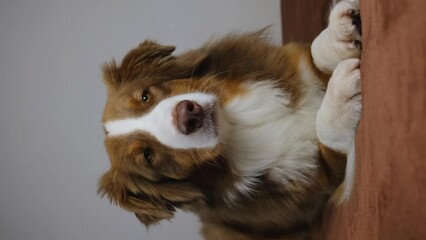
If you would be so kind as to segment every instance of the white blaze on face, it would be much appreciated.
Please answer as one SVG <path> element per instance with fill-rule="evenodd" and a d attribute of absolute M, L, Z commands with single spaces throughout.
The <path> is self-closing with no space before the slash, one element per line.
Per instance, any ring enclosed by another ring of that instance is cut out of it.
<path fill-rule="evenodd" d="M 215 127 L 211 116 L 206 116 L 204 122 L 203 127 L 197 131 L 189 135 L 182 134 L 173 123 L 173 116 L 172 114 L 176 106 L 180 101 L 187 100 L 193 101 L 199 104 L 203 109 L 212 108 L 216 101 L 215 95 L 200 93 L 191 93 L 189 94 L 183 94 L 164 99 L 160 102 L 147 114 L 140 117 L 106 121 L 104 124 L 108 137 L 120 136 L 133 133 L 133 132 L 140 131 L 148 133 L 156 138 L 161 143 L 169 147 L 179 149 L 202 148 L 214 148 L 219 141 L 214 129 Z"/>

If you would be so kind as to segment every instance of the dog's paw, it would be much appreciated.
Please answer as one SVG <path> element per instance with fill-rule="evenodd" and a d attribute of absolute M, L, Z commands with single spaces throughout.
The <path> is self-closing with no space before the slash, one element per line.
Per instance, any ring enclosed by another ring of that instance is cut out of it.
<path fill-rule="evenodd" d="M 328 73 L 332 73 L 339 63 L 344 60 L 350 58 L 359 58 L 361 53 L 362 46 L 361 35 L 361 22 L 359 10 L 359 3 L 355 0 L 344 0 L 336 4 L 330 14 L 328 27 L 320 33 L 320 35 L 313 41 L 311 49 L 312 56 L 315 64 L 320 70 Z"/>
<path fill-rule="evenodd" d="M 358 1 L 354 0 L 344 0 L 335 5 L 330 14 L 329 23 L 330 32 L 332 41 L 334 46 L 341 56 L 341 60 L 352 57 L 359 57 L 361 50 L 362 46 L 361 35 L 361 21 L 359 9 L 359 5 Z"/>
<path fill-rule="evenodd" d="M 354 109 L 358 109 L 360 102 L 361 91 L 360 70 L 360 60 L 356 58 L 350 58 L 352 59 L 347 59 L 339 63 L 332 76 L 329 82 L 327 92 L 330 91 L 331 95 L 335 102 L 342 103 L 352 107 L 354 107 Z"/>
<path fill-rule="evenodd" d="M 362 107 L 361 96 L 360 60 L 356 58 L 351 58 L 343 61 L 336 67 L 328 84 L 327 91 L 317 116 L 317 132 L 319 140 L 328 147 L 346 153 L 348 152 L 352 145 L 356 130 L 361 114 Z"/>

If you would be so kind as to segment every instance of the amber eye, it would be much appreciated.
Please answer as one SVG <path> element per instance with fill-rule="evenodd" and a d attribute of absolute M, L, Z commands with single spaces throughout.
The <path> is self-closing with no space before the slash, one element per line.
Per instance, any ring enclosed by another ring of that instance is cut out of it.
<path fill-rule="evenodd" d="M 149 91 L 147 90 L 145 90 L 142 92 L 141 99 L 143 102 L 149 102 L 151 98 L 151 95 Z"/>
<path fill-rule="evenodd" d="M 146 161 L 151 162 L 152 158 L 152 150 L 150 148 L 146 148 L 145 150 L 144 148 L 143 154 Z"/>

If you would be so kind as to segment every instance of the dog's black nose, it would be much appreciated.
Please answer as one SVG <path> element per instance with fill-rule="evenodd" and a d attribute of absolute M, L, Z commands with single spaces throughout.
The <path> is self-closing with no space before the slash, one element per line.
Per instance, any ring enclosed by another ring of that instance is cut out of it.
<path fill-rule="evenodd" d="M 204 113 L 202 107 L 198 103 L 191 101 L 187 100 L 183 100 L 177 104 L 176 109 L 176 123 L 177 127 L 182 134 L 189 135 L 197 130 L 202 127 L 204 118 Z"/>

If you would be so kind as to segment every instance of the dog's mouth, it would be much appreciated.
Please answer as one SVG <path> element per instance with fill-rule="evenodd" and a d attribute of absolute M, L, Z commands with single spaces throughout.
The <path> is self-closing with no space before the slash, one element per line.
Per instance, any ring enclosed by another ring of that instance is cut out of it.
<path fill-rule="evenodd" d="M 218 113 L 217 105 L 214 101 L 213 103 L 209 104 L 204 108 L 205 112 L 205 116 L 203 122 L 203 129 L 204 127 L 206 132 L 207 131 L 212 135 L 217 136 L 218 132 L 218 121 L 217 123 Z"/>

